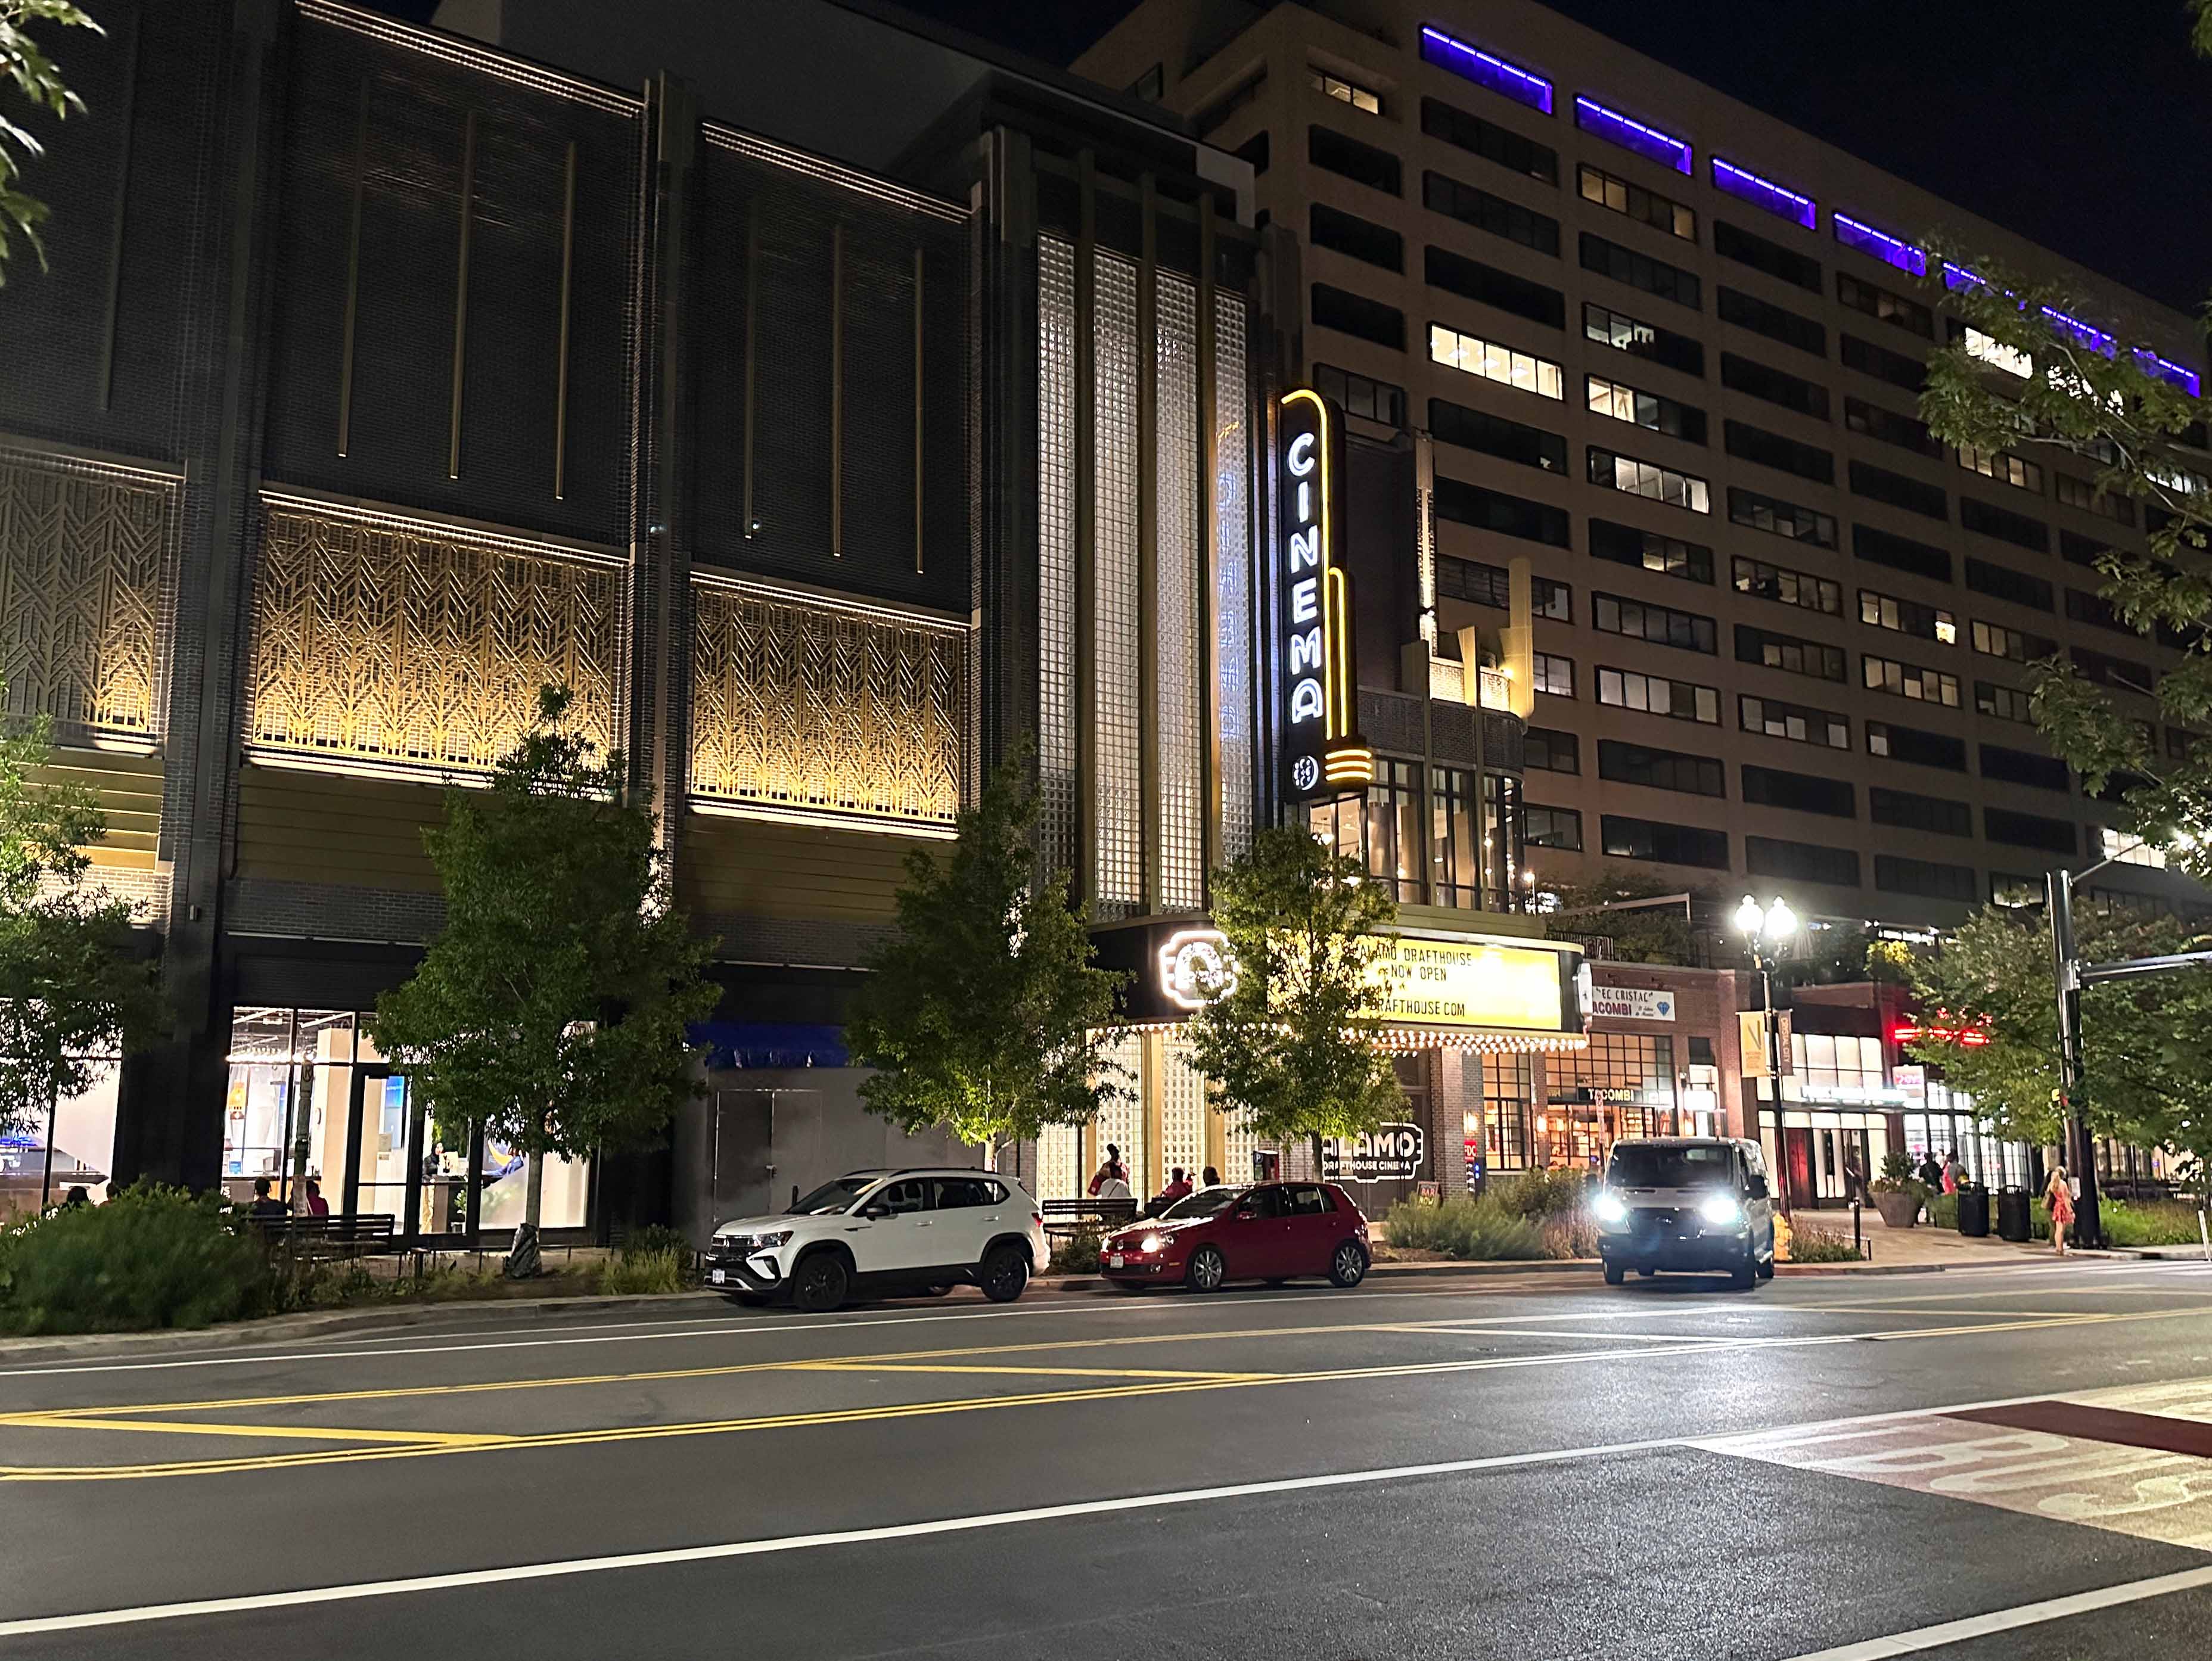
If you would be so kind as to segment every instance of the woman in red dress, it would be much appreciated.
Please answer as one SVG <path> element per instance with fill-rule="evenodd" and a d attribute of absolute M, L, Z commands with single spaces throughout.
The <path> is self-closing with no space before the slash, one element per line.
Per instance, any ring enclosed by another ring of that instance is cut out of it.
<path fill-rule="evenodd" d="M 2053 1245 L 2058 1256 L 2067 1253 L 2067 1234 L 2074 1221 L 2074 1206 L 2072 1188 L 2065 1168 L 2060 1165 L 2053 1169 L 2045 1193 L 2051 1224 Z"/>

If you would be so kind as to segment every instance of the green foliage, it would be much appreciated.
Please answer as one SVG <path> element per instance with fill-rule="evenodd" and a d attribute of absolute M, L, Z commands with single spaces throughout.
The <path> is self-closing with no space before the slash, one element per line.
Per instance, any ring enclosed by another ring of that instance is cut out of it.
<path fill-rule="evenodd" d="M 1838 1233 L 1822 1228 L 1808 1227 L 1796 1229 L 1790 1235 L 1788 1262 L 1808 1264 L 1853 1262 L 1861 1260 L 1860 1252 L 1850 1240 Z"/>
<path fill-rule="evenodd" d="M 47 780 L 53 724 L 43 714 L 24 730 L 0 734 L 0 1134 L 42 1125 L 52 1103 L 88 1091 L 107 1064 L 87 1060 L 150 1037 L 162 1024 L 153 965 L 133 948 L 128 905 L 87 882 L 91 865 L 86 849 L 105 839 L 106 825 L 94 793 L 85 786 Z"/>
<path fill-rule="evenodd" d="M 2141 1201 L 2125 1202 L 2105 1197 L 2100 1200 L 2100 1220 L 2107 1245 L 2118 1247 L 2136 1247 L 2166 1245 L 2197 1245 L 2201 1239 L 2196 1207 L 2177 1202 Z"/>
<path fill-rule="evenodd" d="M 1869 1185 L 1873 1191 L 1911 1194 L 1926 1202 L 1930 1192 L 1929 1187 L 1915 1174 L 1916 1167 L 1910 1155 L 1903 1152 L 1890 1151 L 1883 1157 L 1881 1174 Z"/>
<path fill-rule="evenodd" d="M 1936 1228 L 1955 1230 L 1958 1223 L 1959 1194 L 1946 1194 L 1939 1191 L 1929 1194 L 1924 1202 L 1928 1209 L 1930 1226 Z"/>
<path fill-rule="evenodd" d="M 80 96 L 67 88 L 60 71 L 30 33 L 31 24 L 82 27 L 104 33 L 90 16 L 68 0 L 0 0 L 0 88 L 10 88 L 36 112 L 58 120 L 85 108 Z M 9 227 L 20 233 L 46 270 L 46 255 L 38 229 L 49 215 L 48 206 L 21 188 L 23 163 L 44 155 L 43 142 L 0 106 L 0 285 L 4 285 L 6 264 L 11 251 Z"/>
<path fill-rule="evenodd" d="M 1195 1015 L 1186 1028 L 1195 1065 L 1218 1091 L 1227 1111 L 1243 1117 L 1262 1138 L 1346 1136 L 1372 1129 L 1401 1108 L 1402 1099 L 1389 1055 L 1376 1044 L 1383 985 L 1376 964 L 1390 946 L 1382 933 L 1395 919 L 1395 903 L 1356 860 L 1334 855 L 1301 825 L 1264 829 L 1244 856 L 1215 877 L 1213 914 L 1236 969 L 1233 985 Z"/>
<path fill-rule="evenodd" d="M 1046 1272 L 1054 1275 L 1087 1275 L 1098 1273 L 1103 1235 L 1098 1229 L 1086 1226 L 1076 1228 L 1053 1245 Z"/>
<path fill-rule="evenodd" d="M 1912 988 L 1932 1027 L 1954 1031 L 1985 1023 L 1990 1041 L 1977 1046 L 1923 1036 L 1907 1046 L 1915 1060 L 1942 1067 L 1950 1088 L 1968 1092 L 2006 1136 L 2047 1144 L 2060 1141 L 2056 997 L 2049 930 L 2041 918 L 1991 906 L 1977 912 L 1943 942 L 1939 952 L 1911 960 Z M 2212 974 L 2189 971 L 2095 984 L 2082 991 L 2083 1070 L 2078 1105 L 2093 1133 L 2147 1146 L 2167 1146 L 2194 1162 L 2212 1155 Z M 2076 912 L 2076 929 L 2083 961 L 2096 962 L 2203 949 L 2209 938 L 2172 918 L 2084 906 Z"/>
<path fill-rule="evenodd" d="M 665 1225 L 653 1224 L 635 1229 L 625 1238 L 619 1249 L 622 1255 L 644 1255 L 670 1252 L 682 1252 L 688 1257 L 693 1253 L 689 1238 L 680 1230 Z"/>
<path fill-rule="evenodd" d="M 1492 1193 L 1476 1200 L 1458 1195 L 1437 1203 L 1404 1201 L 1393 1207 L 1384 1223 L 1393 1247 L 1432 1251 L 1455 1259 L 1475 1261 L 1535 1261 L 1577 1254 L 1548 1238 L 1544 1220 L 1516 1213 Z"/>
<path fill-rule="evenodd" d="M 1501 1175 L 1492 1179 L 1485 1191 L 1513 1215 L 1529 1218 L 1578 1214 L 1583 1207 L 1593 1176 L 1585 1168 L 1572 1167 L 1539 1167 L 1517 1175 Z"/>
<path fill-rule="evenodd" d="M 1682 891 L 1673 884 L 1632 868 L 1607 865 L 1586 883 L 1554 885 L 1547 888 L 1547 911 L 1558 915 L 1559 930 L 1570 934 L 1603 935 L 1611 940 L 1611 961 L 1692 967 L 1698 961 L 1695 937 L 1681 906 L 1639 907 L 1609 911 L 1600 908 L 1623 901 L 1655 899 Z"/>
<path fill-rule="evenodd" d="M 27 1334 L 199 1327 L 266 1312 L 276 1300 L 274 1282 L 263 1245 L 241 1217 L 226 1209 L 221 1196 L 141 1184 L 102 1205 L 66 1208 L 17 1224 L 0 1235 L 0 1331 Z"/>
<path fill-rule="evenodd" d="M 686 1290 L 691 1281 L 692 1254 L 688 1244 L 679 1249 L 665 1246 L 643 1252 L 629 1247 L 605 1260 L 599 1271 L 599 1291 L 607 1295 L 672 1294 Z"/>
<path fill-rule="evenodd" d="M 627 797 L 620 755 L 599 759 L 594 743 L 566 728 L 569 693 L 546 688 L 534 725 L 498 767 L 490 789 L 448 791 L 444 824 L 424 834 L 447 899 L 447 923 L 411 980 L 380 998 L 371 1032 L 379 1049 L 408 1070 L 443 1128 L 481 1124 L 487 1137 L 537 1156 L 550 1151 L 573 1158 L 651 1139 L 698 1089 L 684 1028 L 712 1014 L 720 995 L 702 974 L 708 953 L 673 906 L 653 815 Z"/>
<path fill-rule="evenodd" d="M 970 1145 L 1031 1138 L 1044 1126 L 1088 1122 L 1120 1092 L 1119 1071 L 1105 1056 L 1121 975 L 1093 967 L 1087 907 L 1070 905 L 1066 872 L 1038 873 L 1030 836 L 1038 809 L 1024 753 L 1014 755 L 996 771 L 975 806 L 960 814 L 957 841 L 943 858 L 917 850 L 908 856 L 894 932 L 872 954 L 846 1032 L 854 1062 L 877 1070 L 860 1088 L 869 1110 L 910 1131 L 939 1125 Z"/>

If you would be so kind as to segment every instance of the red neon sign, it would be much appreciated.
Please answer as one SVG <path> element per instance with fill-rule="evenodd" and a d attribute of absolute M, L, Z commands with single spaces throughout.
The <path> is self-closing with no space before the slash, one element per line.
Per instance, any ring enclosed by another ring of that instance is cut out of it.
<path fill-rule="evenodd" d="M 1893 1028 L 1892 1038 L 1899 1043 L 1925 1040 L 1936 1042 L 1954 1043 L 1968 1047 L 1984 1046 L 1992 1040 L 1985 1026 L 1947 1027 L 1906 1024 Z"/>

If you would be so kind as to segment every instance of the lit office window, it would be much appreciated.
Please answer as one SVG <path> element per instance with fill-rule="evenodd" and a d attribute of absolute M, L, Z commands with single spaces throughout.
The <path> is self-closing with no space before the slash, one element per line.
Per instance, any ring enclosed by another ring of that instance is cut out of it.
<path fill-rule="evenodd" d="M 1334 100 L 1370 114 L 1381 114 L 1380 95 L 1372 91 L 1316 67 L 1309 70 L 1309 83 L 1313 88 Z"/>
<path fill-rule="evenodd" d="M 1563 400 L 1563 371 L 1558 363 L 1433 323 L 1430 326 L 1430 348 L 1432 361 L 1498 383 L 1553 400 Z"/>

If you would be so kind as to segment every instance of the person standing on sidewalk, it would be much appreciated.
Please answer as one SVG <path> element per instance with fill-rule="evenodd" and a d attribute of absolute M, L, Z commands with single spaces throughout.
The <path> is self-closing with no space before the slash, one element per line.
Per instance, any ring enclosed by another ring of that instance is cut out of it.
<path fill-rule="evenodd" d="M 2067 1234 L 2074 1221 L 2073 1193 L 2067 1171 L 2062 1164 L 2054 1167 L 2045 1190 L 2045 1197 L 2051 1220 L 2054 1248 L 2057 1255 L 2067 1255 Z"/>

